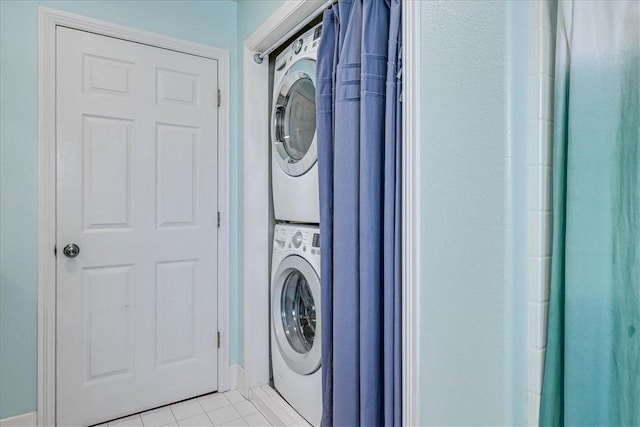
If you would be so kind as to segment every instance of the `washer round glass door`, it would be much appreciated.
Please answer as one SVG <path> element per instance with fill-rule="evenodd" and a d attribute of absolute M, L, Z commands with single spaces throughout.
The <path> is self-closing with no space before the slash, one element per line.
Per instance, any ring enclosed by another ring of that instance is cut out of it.
<path fill-rule="evenodd" d="M 293 63 L 287 71 L 280 83 L 275 94 L 271 131 L 273 146 L 278 164 L 285 173 L 292 176 L 300 176 L 307 172 L 317 161 L 316 130 L 315 76 L 316 68 L 316 61 L 310 58 L 303 58 Z"/>
<path fill-rule="evenodd" d="M 296 255 L 291 255 L 283 260 L 274 276 L 272 294 L 272 322 L 279 351 L 288 366 L 295 372 L 302 375 L 312 374 L 320 367 L 320 285 L 318 275 L 305 259 Z"/>

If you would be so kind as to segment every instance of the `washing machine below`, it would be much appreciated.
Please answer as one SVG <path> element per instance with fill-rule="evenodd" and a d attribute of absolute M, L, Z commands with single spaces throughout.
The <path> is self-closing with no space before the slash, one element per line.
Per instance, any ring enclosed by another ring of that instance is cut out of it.
<path fill-rule="evenodd" d="M 273 377 L 275 387 L 285 400 L 303 417 L 314 426 L 320 426 L 322 407 L 321 369 L 320 268 L 319 228 L 315 226 L 279 224 L 275 226 L 272 264 L 271 299 L 271 342 Z"/>
<path fill-rule="evenodd" d="M 310 223 L 319 223 L 319 199 L 316 130 L 316 65 L 317 51 L 321 33 L 321 24 L 302 34 L 277 57 L 275 63 L 271 131 L 272 153 L 272 185 L 275 220 Z"/>

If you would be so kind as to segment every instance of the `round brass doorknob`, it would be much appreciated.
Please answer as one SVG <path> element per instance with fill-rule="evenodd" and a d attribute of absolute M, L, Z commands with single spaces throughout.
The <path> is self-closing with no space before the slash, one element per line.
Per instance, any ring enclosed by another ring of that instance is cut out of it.
<path fill-rule="evenodd" d="M 80 252 L 80 248 L 75 244 L 69 244 L 64 247 L 63 252 L 65 256 L 69 258 L 73 258 L 77 257 Z"/>

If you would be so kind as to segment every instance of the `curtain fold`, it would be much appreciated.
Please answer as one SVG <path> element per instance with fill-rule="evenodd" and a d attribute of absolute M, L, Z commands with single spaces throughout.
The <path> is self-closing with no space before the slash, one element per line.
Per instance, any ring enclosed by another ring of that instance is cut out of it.
<path fill-rule="evenodd" d="M 401 369 L 400 206 L 401 113 L 400 102 L 400 28 L 401 8 L 399 0 L 341 0 L 323 15 L 323 33 L 318 52 L 317 83 L 317 123 L 322 263 L 321 277 L 322 307 L 323 425 L 401 425 Z"/>
<path fill-rule="evenodd" d="M 321 336 L 323 408 L 322 425 L 333 425 L 333 307 L 331 303 L 333 299 L 332 284 L 333 269 L 333 124 L 335 65 L 337 58 L 338 22 L 338 4 L 333 7 L 326 10 L 323 15 L 322 34 L 318 50 L 316 74 L 316 128 L 318 143 L 318 155 L 320 203 L 320 218 L 321 276 L 321 293 L 322 307 L 321 319 L 323 332 Z"/>
<path fill-rule="evenodd" d="M 386 79 L 385 138 L 384 145 L 384 187 L 383 260 L 389 260 L 388 264 L 383 261 L 384 273 L 384 298 L 383 305 L 384 333 L 383 342 L 390 344 L 384 346 L 384 415 L 385 425 L 402 425 L 402 396 L 401 392 L 402 360 L 401 303 L 402 299 L 401 278 L 401 210 L 402 178 L 401 174 L 402 142 L 401 68 L 401 6 L 399 1 L 390 2 L 388 53 L 388 61 Z"/>
<path fill-rule="evenodd" d="M 640 2 L 578 1 L 559 1 L 556 53 L 553 172 L 553 244 L 547 345 L 540 415 L 540 425 L 611 426 L 640 426 L 640 6 Z"/>

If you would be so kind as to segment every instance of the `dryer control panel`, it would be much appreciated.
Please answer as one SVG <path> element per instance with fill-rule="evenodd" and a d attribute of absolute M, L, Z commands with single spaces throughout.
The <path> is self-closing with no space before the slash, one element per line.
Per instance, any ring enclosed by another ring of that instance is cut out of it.
<path fill-rule="evenodd" d="M 282 224 L 275 225 L 273 251 L 276 252 L 299 252 L 305 255 L 320 255 L 320 239 L 319 228 L 315 226 Z"/>
<path fill-rule="evenodd" d="M 322 31 L 322 24 L 319 24 L 294 40 L 288 48 L 278 55 L 275 62 L 275 68 L 276 72 L 283 70 L 287 63 L 294 61 L 297 57 L 317 51 Z"/>

